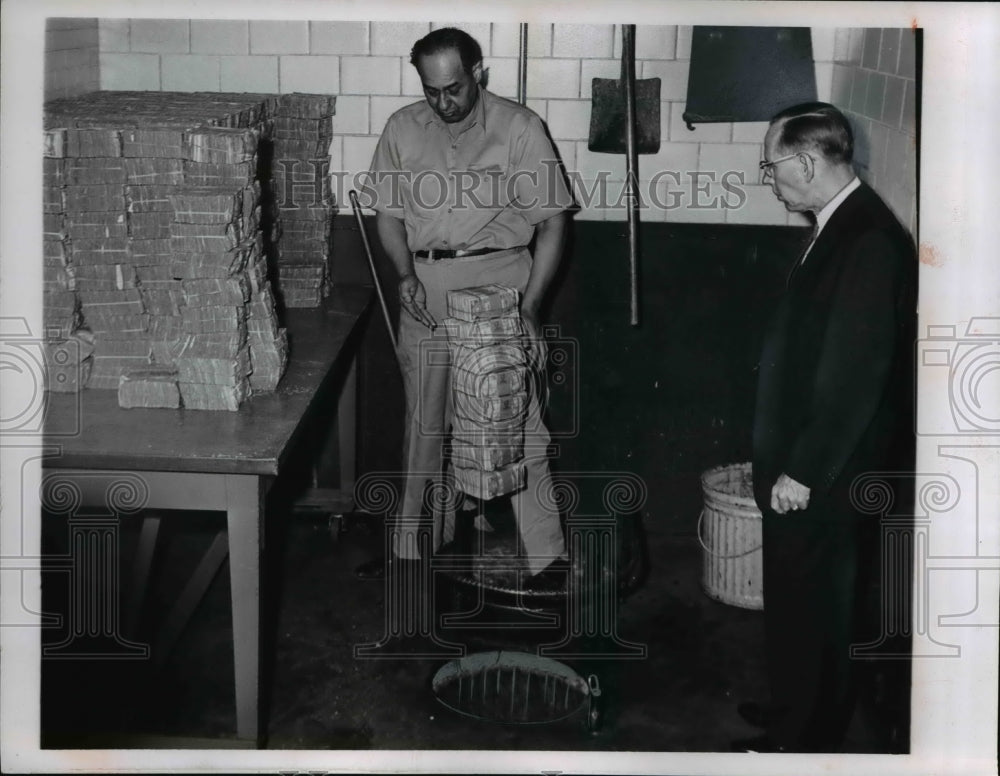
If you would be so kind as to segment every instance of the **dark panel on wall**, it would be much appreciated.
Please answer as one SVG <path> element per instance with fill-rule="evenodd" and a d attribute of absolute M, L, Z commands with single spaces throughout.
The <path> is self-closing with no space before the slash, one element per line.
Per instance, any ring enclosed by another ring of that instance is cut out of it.
<path fill-rule="evenodd" d="M 799 103 L 816 100 L 816 83 L 809 28 L 696 26 L 693 31 L 687 102 L 684 118 L 687 123 L 745 121 L 766 121 L 782 109 Z"/>

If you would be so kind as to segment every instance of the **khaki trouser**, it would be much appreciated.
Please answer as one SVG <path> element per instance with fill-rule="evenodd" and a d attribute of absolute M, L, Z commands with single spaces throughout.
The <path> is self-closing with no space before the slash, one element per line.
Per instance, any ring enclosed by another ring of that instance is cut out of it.
<path fill-rule="evenodd" d="M 402 311 L 398 339 L 398 355 L 403 375 L 406 404 L 406 427 L 404 435 L 404 468 L 403 493 L 393 542 L 394 552 L 400 557 L 413 559 L 420 556 L 416 536 L 427 482 L 439 480 L 442 467 L 442 446 L 449 436 L 452 417 L 449 356 L 445 331 L 441 323 L 447 316 L 447 291 L 494 283 L 513 287 L 523 292 L 529 277 L 532 259 L 527 249 L 521 248 L 480 257 L 429 262 L 415 261 L 415 273 L 426 290 L 428 310 L 439 325 L 434 333 Z M 556 558 L 565 558 L 566 550 L 558 513 L 550 503 L 541 503 L 537 489 L 539 484 L 547 479 L 549 472 L 547 453 L 550 435 L 542 420 L 544 389 L 531 392 L 525 432 L 526 487 L 510 497 L 528 567 L 533 574 L 540 571 Z M 441 543 L 443 517 L 433 503 L 426 505 L 434 516 L 433 546 L 435 551 Z M 544 387 L 544 377 L 534 384 Z"/>

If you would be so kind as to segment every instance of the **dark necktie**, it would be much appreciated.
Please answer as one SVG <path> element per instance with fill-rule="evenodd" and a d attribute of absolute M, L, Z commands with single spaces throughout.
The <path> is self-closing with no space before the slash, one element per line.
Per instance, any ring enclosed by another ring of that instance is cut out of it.
<path fill-rule="evenodd" d="M 810 239 L 789 271 L 786 282 L 786 287 L 790 285 L 793 278 L 797 270 L 803 265 L 806 258 L 817 238 L 819 233 L 819 225 L 817 223 L 813 225 Z"/>

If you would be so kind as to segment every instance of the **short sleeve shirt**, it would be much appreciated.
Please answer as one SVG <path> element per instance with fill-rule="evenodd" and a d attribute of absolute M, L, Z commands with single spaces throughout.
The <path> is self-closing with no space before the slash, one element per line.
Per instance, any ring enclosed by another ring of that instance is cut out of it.
<path fill-rule="evenodd" d="M 368 200 L 364 205 L 404 220 L 409 250 L 511 248 L 529 244 L 536 225 L 573 205 L 561 165 L 539 117 L 533 111 L 480 88 L 476 106 L 454 135 L 424 100 L 402 108 L 390 117 L 378 143 L 362 193 Z"/>

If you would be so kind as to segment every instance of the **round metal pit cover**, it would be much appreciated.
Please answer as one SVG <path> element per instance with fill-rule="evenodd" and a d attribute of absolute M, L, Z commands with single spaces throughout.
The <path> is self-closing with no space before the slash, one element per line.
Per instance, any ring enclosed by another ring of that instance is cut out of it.
<path fill-rule="evenodd" d="M 592 675 L 586 680 L 566 665 L 552 659 L 518 651 L 491 651 L 471 654 L 447 663 L 438 670 L 432 680 L 433 692 L 443 705 L 463 715 L 487 721 L 515 724 L 539 724 L 555 722 L 585 710 L 591 732 L 596 732 L 599 724 L 599 714 L 596 699 L 601 695 L 597 676 Z"/>

